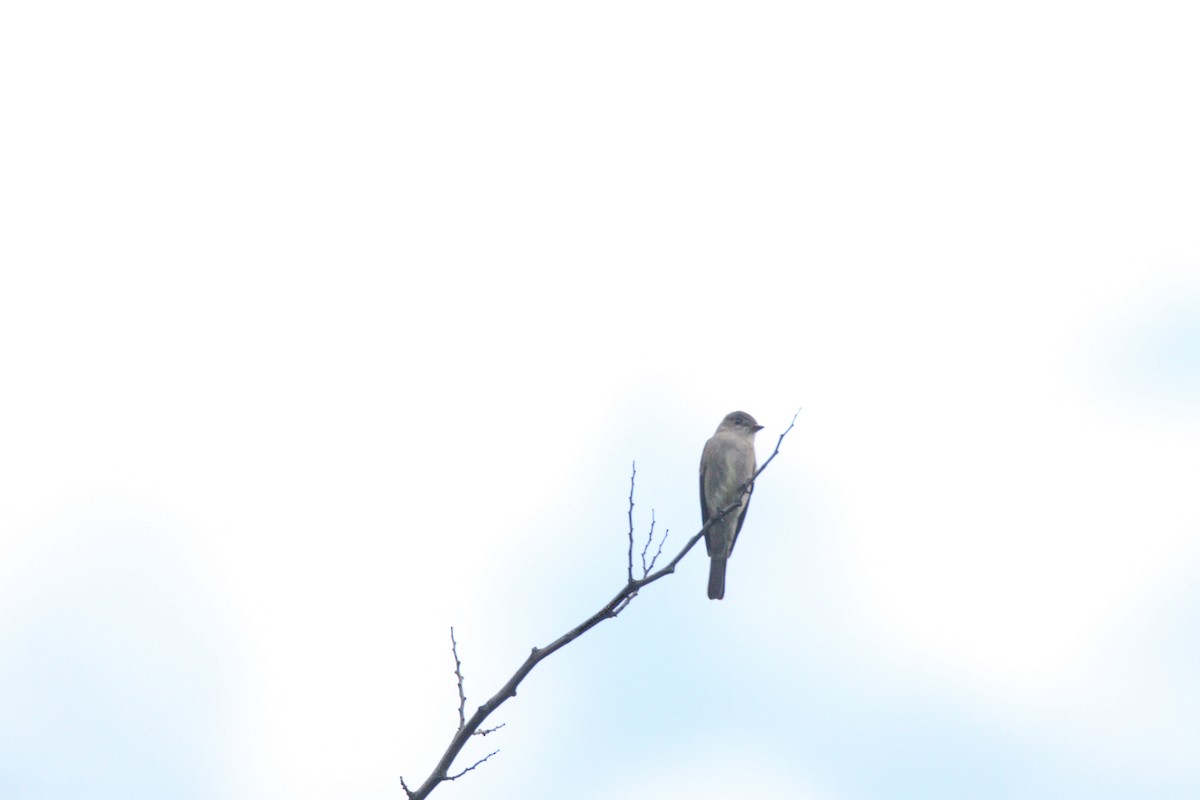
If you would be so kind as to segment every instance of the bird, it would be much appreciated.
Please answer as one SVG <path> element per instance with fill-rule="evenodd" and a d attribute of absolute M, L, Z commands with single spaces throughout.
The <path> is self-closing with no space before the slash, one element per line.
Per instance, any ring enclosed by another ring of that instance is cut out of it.
<path fill-rule="evenodd" d="M 753 486 L 749 483 L 757 471 L 754 441 L 755 434 L 764 428 L 747 412 L 735 411 L 726 415 L 711 438 L 705 443 L 700 464 L 700 497 L 703 522 L 706 526 L 705 539 L 708 554 L 711 560 L 707 593 L 710 599 L 722 599 L 724 595 L 726 566 L 745 518 Z M 722 510 L 734 503 L 740 504 L 716 521 Z"/>

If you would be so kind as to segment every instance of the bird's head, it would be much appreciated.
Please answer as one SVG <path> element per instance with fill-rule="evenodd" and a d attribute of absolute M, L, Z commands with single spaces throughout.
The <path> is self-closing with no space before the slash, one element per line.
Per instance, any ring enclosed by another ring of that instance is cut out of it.
<path fill-rule="evenodd" d="M 741 411 L 736 411 L 728 414 L 723 420 L 717 431 L 730 431 L 752 436 L 764 427 L 758 424 L 754 418 L 748 413 Z"/>

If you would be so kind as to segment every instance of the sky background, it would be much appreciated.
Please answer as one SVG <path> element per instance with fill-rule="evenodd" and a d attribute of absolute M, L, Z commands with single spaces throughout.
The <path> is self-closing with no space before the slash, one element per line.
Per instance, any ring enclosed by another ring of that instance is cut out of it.
<path fill-rule="evenodd" d="M 1200 11 L 1186 2 L 830 3 L 141 3 L 7 2 L 0 17 L 0 788 L 5 800 L 399 798 L 428 774 L 458 724 L 448 629 L 455 625 L 470 711 L 503 683 L 534 645 L 544 645 L 600 607 L 624 582 L 630 462 L 637 461 L 636 530 L 669 529 L 668 555 L 699 528 L 696 470 L 703 443 L 729 410 L 755 414 L 762 460 L 800 407 L 796 425 L 758 485 L 719 604 L 705 599 L 706 560 L 696 551 L 624 612 L 541 664 L 492 721 L 507 727 L 466 749 L 460 768 L 499 746 L 497 757 L 434 797 L 733 798 L 822 800 L 1194 798 L 1200 794 L 1200 110 Z"/>

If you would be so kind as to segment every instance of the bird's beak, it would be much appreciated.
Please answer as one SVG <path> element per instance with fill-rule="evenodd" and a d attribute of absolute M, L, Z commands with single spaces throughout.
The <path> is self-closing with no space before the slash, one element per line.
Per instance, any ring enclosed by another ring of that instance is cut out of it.
<path fill-rule="evenodd" d="M 763 429 L 764 429 L 765 426 L 759 425 L 754 425 L 752 428 L 752 432 L 756 433 L 757 432 Z"/>

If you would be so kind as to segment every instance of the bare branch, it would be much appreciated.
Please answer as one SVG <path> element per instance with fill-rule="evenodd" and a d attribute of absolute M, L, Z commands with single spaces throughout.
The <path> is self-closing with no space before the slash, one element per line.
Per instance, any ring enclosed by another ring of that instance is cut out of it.
<path fill-rule="evenodd" d="M 455 663 L 455 672 L 460 702 L 458 710 L 460 722 L 459 728 L 461 729 L 465 723 L 465 711 L 466 699 L 464 691 L 464 680 L 461 671 L 461 663 L 458 657 L 456 643 L 454 636 L 454 630 L 451 626 L 450 633 L 452 644 L 452 652 Z"/>
<path fill-rule="evenodd" d="M 677 565 L 704 535 L 708 528 L 741 506 L 743 494 L 778 454 L 783 440 L 792 429 L 798 416 L 799 409 L 788 427 L 780 436 L 773 452 L 754 474 L 733 496 L 738 498 L 712 516 L 699 531 L 689 538 L 680 551 L 663 567 L 638 579 L 632 578 L 633 525 L 632 518 L 634 477 L 631 476 L 629 520 L 629 548 L 627 566 L 627 583 L 607 603 L 585 620 L 544 647 L 533 647 L 527 657 L 503 686 L 465 721 L 452 738 L 445 752 L 425 782 L 415 791 L 410 790 L 401 782 L 410 800 L 423 800 L 442 782 L 460 777 L 490 758 L 495 751 L 451 778 L 448 770 L 470 737 L 480 730 L 482 723 L 508 699 L 516 696 L 519 685 L 541 661 L 579 637 L 606 619 L 615 617 L 625 609 L 642 588 L 674 572 Z"/>
<path fill-rule="evenodd" d="M 633 561 L 632 561 L 634 542 L 634 529 L 633 516 L 634 503 L 633 499 L 634 493 L 634 486 L 636 474 L 636 462 L 632 462 L 631 485 L 629 498 L 628 517 L 628 536 L 629 546 L 627 558 L 627 580 L 633 581 Z"/>
<path fill-rule="evenodd" d="M 447 776 L 444 780 L 451 781 L 456 780 L 488 760 L 499 752 L 499 750 L 495 750 L 490 753 L 470 766 L 455 774 Z"/>
<path fill-rule="evenodd" d="M 483 729 L 475 731 L 472 735 L 479 736 L 483 737 L 495 732 L 506 726 L 506 723 L 502 723 L 499 725 L 491 728 Z"/>
<path fill-rule="evenodd" d="M 615 607 L 611 611 L 607 616 L 611 618 L 615 617 L 621 613 L 629 604 L 636 595 L 636 592 L 626 597 Z"/>
<path fill-rule="evenodd" d="M 755 473 L 754 478 L 758 476 L 775 457 L 778 453 L 783 441 L 786 436 L 793 428 L 796 420 L 801 409 L 799 407 L 789 425 L 780 435 L 775 448 L 771 455 L 759 468 Z M 752 477 L 751 483 L 754 481 Z"/>
<path fill-rule="evenodd" d="M 652 517 L 647 540 L 645 545 L 641 553 L 641 560 L 643 577 L 650 572 L 646 560 L 646 556 L 649 548 L 653 541 L 654 536 L 655 518 L 654 510 L 652 508 Z M 661 550 L 661 542 L 660 547 Z"/>
<path fill-rule="evenodd" d="M 652 558 L 648 567 L 646 570 L 647 573 L 654 568 L 654 566 L 662 553 L 665 542 L 669 535 L 669 529 L 665 530 L 661 539 L 660 540 L 658 548 L 655 554 Z"/>

